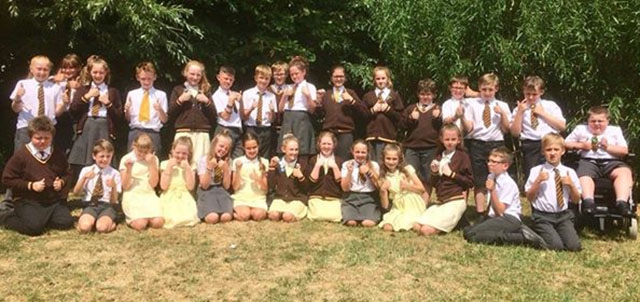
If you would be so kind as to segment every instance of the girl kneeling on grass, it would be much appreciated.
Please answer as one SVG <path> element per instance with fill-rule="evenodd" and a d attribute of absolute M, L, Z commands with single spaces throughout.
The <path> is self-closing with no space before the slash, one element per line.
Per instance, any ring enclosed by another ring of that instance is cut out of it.
<path fill-rule="evenodd" d="M 142 133 L 133 142 L 132 151 L 125 155 L 121 160 L 119 169 L 121 174 L 123 191 L 122 206 L 126 219 L 127 224 L 134 229 L 141 231 L 148 227 L 155 228 L 161 228 L 164 223 L 160 201 L 156 194 L 155 189 L 159 181 L 158 165 L 159 159 L 153 154 L 153 143 L 149 135 Z"/>
<path fill-rule="evenodd" d="M 386 231 L 396 231 L 409 230 L 425 210 L 426 205 L 421 195 L 424 194 L 425 190 L 413 167 L 405 163 L 403 153 L 401 147 L 395 143 L 389 143 L 383 149 L 382 154 L 383 164 L 380 177 L 381 181 L 380 194 L 382 208 L 388 209 L 391 199 L 392 205 L 390 211 L 383 216 L 383 221 L 378 225 Z"/>
<path fill-rule="evenodd" d="M 334 222 L 340 222 L 342 218 L 341 209 L 341 204 L 344 193 L 340 186 L 342 178 L 340 168 L 343 164 L 343 160 L 334 154 L 337 142 L 336 136 L 330 132 L 327 131 L 319 133 L 317 147 L 320 152 L 316 155 L 311 157 L 308 167 L 309 188 L 308 217 L 311 220 L 322 220 Z"/>
<path fill-rule="evenodd" d="M 171 150 L 170 159 L 163 161 L 160 166 L 161 171 L 160 186 L 163 191 L 160 197 L 160 204 L 162 208 L 163 216 L 166 222 L 163 228 L 171 228 L 183 226 L 193 226 L 199 222 L 197 215 L 197 210 L 196 203 L 191 192 L 195 186 L 195 177 L 194 172 L 191 167 L 191 157 L 193 153 L 193 146 L 190 138 L 182 136 L 175 139 Z"/>
<path fill-rule="evenodd" d="M 342 222 L 348 226 L 355 226 L 359 224 L 366 227 L 374 227 L 380 220 L 380 209 L 377 191 L 378 181 L 379 165 L 374 161 L 368 160 L 368 156 L 369 146 L 362 140 L 356 140 L 351 148 L 353 159 L 343 163 L 341 173 L 341 187 L 343 191 L 347 192 L 346 196 L 341 206 Z"/>
<path fill-rule="evenodd" d="M 298 159 L 299 145 L 297 138 L 292 134 L 288 134 L 283 137 L 282 148 L 283 158 L 273 157 L 270 162 L 268 177 L 269 186 L 274 189 L 275 192 L 273 201 L 269 208 L 268 216 L 270 220 L 275 221 L 282 220 L 286 222 L 294 222 L 303 219 L 307 214 L 307 204 L 308 199 L 306 178 L 302 172 L 305 168 Z"/>
<path fill-rule="evenodd" d="M 211 143 L 209 153 L 201 158 L 198 162 L 197 166 L 197 170 L 199 177 L 199 184 L 197 192 L 198 199 L 197 203 L 198 213 L 198 217 L 206 223 L 214 224 L 220 222 L 228 222 L 232 220 L 233 216 L 233 201 L 228 191 L 231 183 L 231 174 L 229 154 L 232 142 L 232 138 L 226 130 L 224 130 L 215 136 Z"/>
<path fill-rule="evenodd" d="M 465 194 L 469 188 L 473 187 L 473 176 L 471 170 L 471 163 L 468 155 L 459 147 L 461 142 L 461 130 L 454 124 L 447 124 L 440 130 L 440 140 L 445 150 L 436 155 L 430 166 L 431 172 L 430 184 L 427 189 L 435 188 L 438 200 L 438 204 L 430 206 L 414 226 L 414 230 L 418 231 L 421 235 L 433 235 L 442 232 L 450 232 L 458 223 L 466 209 L 466 201 Z"/>
<path fill-rule="evenodd" d="M 243 144 L 245 155 L 234 159 L 232 167 L 232 185 L 235 192 L 232 196 L 234 203 L 234 219 L 241 221 L 247 221 L 251 219 L 258 221 L 267 218 L 267 205 L 266 198 L 268 186 L 267 185 L 267 173 L 266 168 L 269 163 L 266 159 L 259 157 L 259 145 L 257 136 L 248 131 L 243 137 Z"/>

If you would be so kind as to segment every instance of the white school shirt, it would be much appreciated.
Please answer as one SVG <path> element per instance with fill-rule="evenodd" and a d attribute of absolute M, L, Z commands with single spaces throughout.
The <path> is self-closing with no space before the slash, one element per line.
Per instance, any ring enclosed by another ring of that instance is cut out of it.
<path fill-rule="evenodd" d="M 549 176 L 547 180 L 541 183 L 534 202 L 532 204 L 533 208 L 540 211 L 552 213 L 561 212 L 568 209 L 568 205 L 571 200 L 569 188 L 563 185 L 564 204 L 563 208 L 558 208 L 556 193 L 555 174 L 553 169 L 557 168 L 561 177 L 570 176 L 572 182 L 581 193 L 581 188 L 578 176 L 574 170 L 560 163 L 556 168 L 549 163 L 545 163 L 534 167 L 530 170 L 530 175 L 525 185 L 525 191 L 529 191 L 532 186 L 539 175 L 541 171 L 546 171 Z"/>
<path fill-rule="evenodd" d="M 302 93 L 302 87 L 307 86 L 312 101 L 316 101 L 317 95 L 317 90 L 315 85 L 309 83 L 305 80 L 304 80 L 298 84 L 295 92 L 293 96 L 293 105 L 290 109 L 286 103 L 285 105 L 285 109 L 295 111 L 309 111 L 308 103 L 305 97 Z M 293 88 L 293 85 L 289 86 Z"/>
<path fill-rule="evenodd" d="M 27 144 L 26 145 L 31 154 L 36 158 L 42 161 L 46 160 L 52 153 L 52 147 L 50 146 L 41 151 L 37 150 L 34 145 L 31 142 Z"/>
<path fill-rule="evenodd" d="M 466 112 L 468 110 L 469 104 L 468 100 L 464 98 L 460 100 L 452 98 L 450 98 L 443 103 L 442 108 L 442 119 L 444 120 L 448 118 L 452 117 L 456 115 L 456 111 L 458 107 L 462 105 Z M 462 132 L 464 130 L 460 119 L 456 119 L 454 123 Z"/>
<path fill-rule="evenodd" d="M 104 83 L 99 84 L 101 85 L 96 85 L 93 81 L 91 84 L 91 88 L 97 88 L 99 91 L 100 95 L 97 97 L 91 98 L 89 101 L 89 108 L 87 114 L 87 116 L 91 117 L 93 116 L 91 113 L 93 105 L 96 102 L 100 102 L 98 98 L 104 95 L 108 95 L 108 86 Z M 101 104 L 101 106 L 98 112 L 97 116 L 100 117 L 107 117 L 107 107 Z"/>
<path fill-rule="evenodd" d="M 129 91 L 127 95 L 127 101 L 131 103 L 130 116 L 130 121 L 129 126 L 132 128 L 150 129 L 159 132 L 163 126 L 158 113 L 154 108 L 154 103 L 159 103 L 163 111 L 166 113 L 168 109 L 168 103 L 166 93 L 153 87 L 149 88 L 149 104 L 150 114 L 149 121 L 143 122 L 139 122 L 140 108 L 145 90 L 142 87 L 137 89 Z"/>
<path fill-rule="evenodd" d="M 605 137 L 609 146 L 620 146 L 627 147 L 627 142 L 624 137 L 621 128 L 617 126 L 608 125 L 603 133 L 597 136 L 599 143 Z M 591 142 L 591 140 L 594 136 L 589 130 L 587 125 L 579 125 L 568 135 L 564 142 Z M 604 150 L 599 148 L 595 151 L 589 150 L 590 151 L 580 150 L 578 152 L 582 158 L 603 159 L 620 159 Z"/>
<path fill-rule="evenodd" d="M 242 123 L 240 115 L 240 107 L 238 102 L 234 102 L 235 110 L 231 109 L 230 119 L 225 120 L 219 116 L 225 110 L 229 100 L 229 91 L 223 89 L 219 87 L 212 96 L 213 101 L 217 112 L 218 112 L 217 123 L 222 126 L 232 128 L 242 128 Z"/>
<path fill-rule="evenodd" d="M 507 172 L 499 174 L 495 179 L 495 183 L 498 201 L 504 204 L 505 208 L 504 215 L 510 215 L 520 220 L 521 208 L 520 198 L 519 197 L 520 193 L 517 185 L 515 181 L 509 176 Z M 495 217 L 496 213 L 494 212 L 493 207 L 490 206 L 489 215 L 491 217 Z M 491 202 L 490 192 L 487 192 L 487 200 Z M 491 173 L 489 177 L 494 176 Z"/>
<path fill-rule="evenodd" d="M 262 96 L 263 100 L 262 111 L 262 122 L 260 127 L 271 127 L 271 122 L 269 119 L 270 106 L 274 109 L 274 115 L 277 108 L 276 96 L 271 92 L 267 88 Z M 242 99 L 244 108 L 246 109 L 250 108 L 255 102 L 257 106 L 259 95 L 259 90 L 256 86 L 243 92 Z M 256 120 L 258 108 L 251 111 L 246 121 L 244 122 L 246 126 L 250 126 L 252 127 L 257 126 Z"/>
<path fill-rule="evenodd" d="M 485 101 L 480 98 L 473 98 L 468 100 L 469 106 L 465 112 L 465 118 L 472 121 L 474 126 L 472 131 L 467 134 L 465 138 L 487 141 L 504 141 L 504 135 L 500 128 L 501 116 L 493 110 L 495 106 L 500 106 L 506 115 L 507 121 L 511 121 L 510 110 L 507 104 L 501 100 L 492 99 L 489 103 L 491 118 L 491 123 L 488 128 L 484 126 L 483 115 L 485 105 Z"/>
<path fill-rule="evenodd" d="M 388 99 L 391 92 L 391 89 L 390 89 L 386 87 L 382 89 L 376 88 L 374 90 L 375 96 L 378 97 L 381 91 L 382 93 L 381 98 L 386 102 Z"/>
<path fill-rule="evenodd" d="M 441 159 L 438 163 L 438 171 L 439 175 L 443 175 L 444 169 L 444 168 L 446 165 L 451 163 L 451 160 L 455 154 L 456 151 L 455 150 L 449 154 L 446 154 L 446 151 L 444 151 L 443 150 Z"/>
<path fill-rule="evenodd" d="M 27 127 L 29 121 L 38 115 L 38 105 L 39 107 L 38 94 L 39 82 L 32 78 L 18 81 L 13 91 L 10 96 L 11 101 L 17 99 L 17 91 L 21 85 L 24 87 L 25 93 L 21 98 L 23 105 L 23 109 L 18 114 L 16 125 L 16 129 L 19 129 Z M 45 115 L 51 119 L 55 125 L 56 121 L 55 109 L 57 105 L 62 102 L 62 88 L 57 84 L 51 81 L 47 80 L 42 82 L 44 94 L 45 111 Z"/>
<path fill-rule="evenodd" d="M 344 178 L 347 176 L 348 171 L 347 166 L 349 162 L 353 162 L 354 169 L 351 173 L 350 191 L 354 192 L 367 193 L 373 192 L 377 190 L 377 189 L 368 175 L 364 183 L 359 180 L 359 164 L 354 160 L 350 160 L 343 163 L 341 170 L 341 177 Z M 378 163 L 374 161 L 370 161 L 372 165 L 373 170 L 377 173 L 379 173 L 379 167 Z"/>
<path fill-rule="evenodd" d="M 528 105 L 523 114 L 522 124 L 520 138 L 522 140 L 541 140 L 544 135 L 551 133 L 558 133 L 558 131 L 552 127 L 542 118 L 538 116 L 538 126 L 535 130 L 531 125 L 531 109 Z M 559 106 L 554 101 L 539 99 L 535 106 L 541 106 L 547 112 L 555 117 L 560 119 L 564 122 L 566 121 Z M 512 117 L 510 121 L 510 125 L 514 122 L 515 116 L 518 111 L 517 105 L 512 112 Z"/>
<path fill-rule="evenodd" d="M 103 191 L 103 195 L 100 199 L 99 202 L 109 203 L 110 201 L 112 188 L 107 185 L 107 180 L 111 178 L 115 182 L 116 186 L 116 191 L 121 194 L 122 190 L 122 182 L 121 177 L 119 171 L 110 166 L 105 167 L 104 169 L 100 169 L 95 163 L 93 165 L 85 167 L 82 169 L 79 175 L 79 179 L 83 179 L 84 175 L 92 171 L 94 172 L 94 176 L 85 183 L 83 187 L 84 192 L 84 196 L 83 201 L 87 202 L 91 201 L 92 195 L 98 179 L 98 173 L 101 172 L 102 174 Z"/>

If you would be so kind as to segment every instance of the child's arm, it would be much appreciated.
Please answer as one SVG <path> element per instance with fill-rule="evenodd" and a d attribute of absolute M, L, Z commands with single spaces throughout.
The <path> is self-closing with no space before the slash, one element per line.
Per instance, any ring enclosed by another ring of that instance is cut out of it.
<path fill-rule="evenodd" d="M 83 189 L 87 182 L 95 176 L 95 174 L 93 171 L 93 169 L 89 169 L 89 170 L 85 172 L 84 168 L 81 172 L 77 182 L 76 183 L 73 189 L 73 194 L 75 195 L 79 195 L 83 193 Z"/>
<path fill-rule="evenodd" d="M 405 190 L 416 193 L 421 194 L 425 193 L 425 189 L 421 181 L 415 172 L 416 171 L 412 169 L 407 171 L 406 175 L 408 176 L 409 180 L 410 181 L 402 180 L 401 179 L 400 185 L 401 190 Z M 408 166 L 403 169 L 406 169 L 411 166 Z"/>
<path fill-rule="evenodd" d="M 67 111 L 69 103 L 69 99 L 63 97 L 64 95 L 64 88 L 60 88 L 55 94 L 54 98 L 55 100 L 55 116 L 58 117 L 62 115 L 65 111 Z"/>
<path fill-rule="evenodd" d="M 155 188 L 158 184 L 159 180 L 158 161 L 157 157 L 151 153 L 147 153 L 145 157 L 145 161 L 147 161 L 149 170 L 149 178 L 148 183 L 151 188 Z"/>
<path fill-rule="evenodd" d="M 167 106 L 167 100 L 166 95 L 163 91 L 162 93 L 158 93 L 156 94 L 158 98 L 154 104 L 153 106 L 157 113 L 160 120 L 162 124 L 164 124 L 168 121 Z"/>
<path fill-rule="evenodd" d="M 312 114 L 315 110 L 317 106 L 316 96 L 316 91 L 315 87 L 311 86 L 308 83 L 307 85 L 302 86 L 301 91 L 307 103 L 308 112 Z"/>
<path fill-rule="evenodd" d="M 132 104 L 131 97 L 131 90 L 127 95 L 123 109 L 124 111 L 124 117 L 126 121 L 130 122 L 131 118 L 131 108 Z"/>
<path fill-rule="evenodd" d="M 23 84 L 19 81 L 15 89 L 15 96 L 12 100 L 11 106 L 12 110 L 16 113 L 18 113 L 23 110 L 24 102 L 23 104 L 22 98 L 26 92 Z"/>
<path fill-rule="evenodd" d="M 312 166 L 312 168 L 309 174 L 309 180 L 312 182 L 316 182 L 318 181 L 320 169 L 322 168 L 323 164 L 322 162 L 318 160 L 318 157 L 316 157 L 315 162 L 310 162 L 310 164 L 314 164 Z"/>
<path fill-rule="evenodd" d="M 404 111 L 404 107 L 403 102 L 398 93 L 394 91 L 393 90 L 390 94 L 391 99 L 391 103 L 390 107 L 386 102 L 387 106 L 387 107 L 383 112 L 386 116 L 396 124 L 400 122 L 402 113 Z"/>
<path fill-rule="evenodd" d="M 120 165 L 120 171 L 122 179 L 122 186 L 125 191 L 130 189 L 132 184 L 131 170 L 132 170 L 133 163 L 133 159 L 130 158 Z"/>
<path fill-rule="evenodd" d="M 120 95 L 118 90 L 114 88 L 109 88 L 107 93 L 108 97 L 107 101 L 102 103 L 107 107 L 108 116 L 111 116 L 115 124 L 123 117 L 123 112 L 121 100 Z"/>
<path fill-rule="evenodd" d="M 577 204 L 581 201 L 580 183 L 575 171 L 571 170 L 569 170 L 568 172 L 567 170 L 567 175 L 563 176 L 562 179 L 563 185 L 568 187 L 570 191 L 570 198 L 573 203 Z"/>
<path fill-rule="evenodd" d="M 186 160 L 182 160 L 179 164 L 183 171 L 184 175 L 185 185 L 187 189 L 187 190 L 192 191 L 195 187 L 195 174 L 191 167 L 190 163 Z"/>
<path fill-rule="evenodd" d="M 388 191 L 390 184 L 388 180 L 383 180 L 383 182 L 381 186 L 379 191 L 380 197 L 380 204 L 383 209 L 388 209 L 389 205 L 389 200 Z"/>
<path fill-rule="evenodd" d="M 505 108 L 499 103 L 494 107 L 494 111 L 500 115 L 500 122 L 499 126 L 501 131 L 505 133 L 509 132 L 510 124 L 510 120 L 509 122 L 510 116 L 509 109 L 507 105 L 504 105 L 507 107 Z"/>
<path fill-rule="evenodd" d="M 487 190 L 490 194 L 490 203 L 497 217 L 498 216 L 503 216 L 506 209 L 506 205 L 499 200 L 498 192 L 497 192 L 495 184 L 495 180 L 489 178 L 486 182 L 486 188 Z"/>
<path fill-rule="evenodd" d="M 230 93 L 228 97 L 227 103 L 223 111 L 218 113 L 218 115 L 220 118 L 226 121 L 229 121 L 235 108 L 236 104 L 241 98 L 242 97 L 239 93 L 234 91 L 230 91 Z M 240 112 L 242 113 L 244 110 L 241 108 Z"/>
<path fill-rule="evenodd" d="M 344 192 L 348 192 L 350 191 L 351 183 L 351 176 L 354 168 L 354 164 L 353 160 L 346 161 L 343 165 L 341 173 L 341 188 Z"/>
<path fill-rule="evenodd" d="M 118 180 L 114 179 L 116 177 L 111 177 L 113 178 L 107 179 L 107 185 L 111 188 L 110 197 L 110 203 L 113 204 L 117 204 L 118 200 L 118 194 L 119 196 L 117 185 L 118 187 Z"/>
<path fill-rule="evenodd" d="M 566 130 L 566 121 L 562 116 L 562 112 L 556 104 L 557 109 L 554 112 L 550 111 L 546 111 L 543 106 L 539 105 L 534 107 L 534 114 L 541 118 L 545 120 L 546 123 L 557 131 L 562 132 Z"/>
<path fill-rule="evenodd" d="M 213 158 L 207 161 L 204 156 L 198 164 L 199 185 L 203 190 L 207 190 L 210 187 L 212 175 L 217 167 L 217 159 Z M 205 169 L 202 168 L 202 161 L 204 161 L 204 165 Z"/>
<path fill-rule="evenodd" d="M 232 178 L 232 184 L 234 191 L 235 191 L 239 190 L 242 184 L 241 174 L 241 170 L 243 165 L 241 159 L 237 158 L 234 163 L 235 165 L 235 170 L 233 171 Z"/>
<path fill-rule="evenodd" d="M 627 148 L 626 143 L 625 141 L 625 145 L 615 145 L 609 144 L 607 138 L 603 137 L 598 144 L 598 147 L 612 155 L 620 158 L 626 156 L 628 153 L 628 146 Z M 619 136 L 622 137 L 622 135 L 621 130 Z"/>
<path fill-rule="evenodd" d="M 256 184 L 260 190 L 267 191 L 268 189 L 268 183 L 267 179 L 268 175 L 268 167 L 265 166 L 263 170 L 262 165 L 260 169 L 260 170 L 256 172 L 255 170 L 251 175 L 251 177 L 256 183 Z M 265 164 L 261 161 L 264 159 L 260 158 L 258 159 L 263 166 Z"/>
<path fill-rule="evenodd" d="M 166 167 L 162 170 L 161 171 L 160 184 L 160 188 L 164 191 L 168 190 L 169 187 L 171 182 L 172 171 L 174 167 L 178 164 L 176 160 L 172 158 L 167 161 Z"/>
<path fill-rule="evenodd" d="M 535 202 L 537 198 L 539 191 L 541 183 L 549 179 L 549 176 L 547 172 L 543 170 L 539 167 L 541 169 L 534 168 L 531 170 L 531 174 L 529 178 L 530 179 L 535 178 L 526 192 L 526 196 L 528 201 L 531 203 Z M 534 174 L 536 174 L 536 170 L 539 171 L 537 176 Z"/>

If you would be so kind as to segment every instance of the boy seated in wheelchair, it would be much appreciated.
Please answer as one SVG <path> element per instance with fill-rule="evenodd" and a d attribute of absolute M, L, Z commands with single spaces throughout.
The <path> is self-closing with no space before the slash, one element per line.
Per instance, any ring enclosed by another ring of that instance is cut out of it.
<path fill-rule="evenodd" d="M 631 168 L 622 160 L 628 153 L 628 147 L 620 127 L 609 125 L 609 113 L 607 107 L 597 106 L 589 109 L 587 125 L 578 125 L 569 135 L 565 141 L 567 149 L 577 151 L 580 156 L 577 171 L 582 189 L 582 212 L 588 214 L 594 214 L 595 208 L 594 194 L 595 188 L 594 178 L 609 178 L 613 183 L 616 201 L 616 207 L 621 215 L 627 217 L 634 216 L 629 202 L 633 182 Z"/>

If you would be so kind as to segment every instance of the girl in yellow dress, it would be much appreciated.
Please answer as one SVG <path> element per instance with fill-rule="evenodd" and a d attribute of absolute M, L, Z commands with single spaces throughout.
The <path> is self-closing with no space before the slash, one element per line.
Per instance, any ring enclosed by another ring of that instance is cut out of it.
<path fill-rule="evenodd" d="M 267 185 L 267 169 L 268 163 L 267 159 L 259 157 L 259 145 L 257 137 L 249 131 L 243 137 L 243 144 L 245 155 L 234 159 L 232 166 L 232 185 L 235 192 L 232 196 L 234 204 L 234 219 L 241 221 L 247 221 L 251 219 L 258 221 L 267 218 L 267 205 L 266 198 L 268 186 Z"/>
<path fill-rule="evenodd" d="M 160 202 L 165 223 L 164 228 L 171 228 L 183 226 L 193 226 L 199 222 L 197 211 L 196 202 L 191 193 L 195 186 L 195 174 L 191 165 L 191 159 L 193 152 L 193 146 L 190 138 L 186 137 L 179 137 L 173 142 L 170 159 L 163 161 L 160 166 L 161 171 L 160 186 L 163 191 L 160 197 Z"/>
<path fill-rule="evenodd" d="M 378 225 L 386 231 L 398 231 L 411 229 L 420 216 L 426 209 L 425 203 L 421 196 L 425 191 L 423 184 L 418 177 L 414 168 L 410 165 L 406 165 L 401 148 L 398 144 L 392 143 L 386 145 L 383 149 L 382 155 L 383 161 L 380 178 L 381 183 L 380 190 L 381 204 L 384 209 L 389 208 L 390 201 L 392 201 L 392 206 L 388 213 L 383 215 L 383 221 Z"/>
<path fill-rule="evenodd" d="M 123 191 L 122 200 L 122 208 L 125 215 L 127 224 L 134 229 L 141 231 L 148 227 L 155 228 L 161 228 L 164 223 L 160 201 L 156 194 L 155 189 L 159 181 L 158 164 L 159 160 L 154 154 L 152 139 L 144 133 L 138 136 L 133 143 L 131 152 L 127 154 L 121 159 L 119 169 L 121 174 Z"/>

